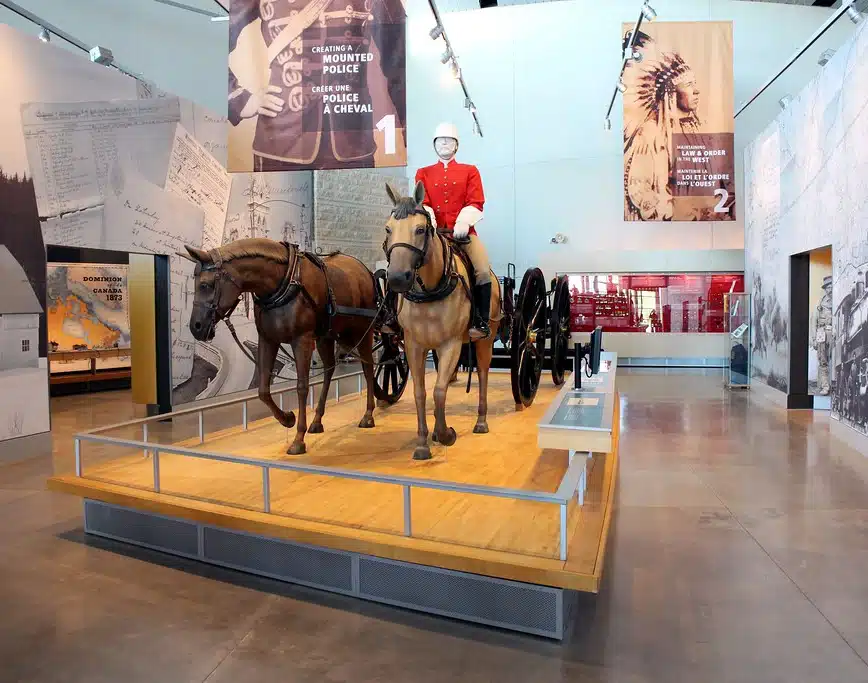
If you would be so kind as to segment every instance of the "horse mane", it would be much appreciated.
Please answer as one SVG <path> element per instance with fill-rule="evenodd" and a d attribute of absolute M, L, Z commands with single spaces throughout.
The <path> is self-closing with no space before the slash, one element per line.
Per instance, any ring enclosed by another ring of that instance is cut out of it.
<path fill-rule="evenodd" d="M 413 197 L 401 197 L 396 203 L 392 212 L 392 215 L 395 219 L 400 220 L 405 219 L 412 215 L 419 213 L 421 208 L 420 206 Z"/>
<path fill-rule="evenodd" d="M 282 264 L 288 262 L 288 251 L 282 243 L 262 238 L 244 238 L 219 247 L 218 250 L 223 260 L 227 262 L 240 258 L 251 257 L 259 257 Z"/>

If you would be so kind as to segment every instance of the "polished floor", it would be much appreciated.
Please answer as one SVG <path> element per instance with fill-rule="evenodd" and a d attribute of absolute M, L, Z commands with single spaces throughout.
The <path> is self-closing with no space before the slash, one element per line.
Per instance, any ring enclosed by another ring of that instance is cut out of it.
<path fill-rule="evenodd" d="M 785 411 L 744 393 L 726 394 L 717 375 L 628 373 L 618 382 L 622 397 L 621 471 L 616 511 L 602 594 L 583 597 L 570 641 L 560 644 L 363 603 L 262 580 L 85 537 L 80 529 L 80 501 L 42 490 L 51 467 L 51 454 L 0 467 L 0 683 L 273 682 L 444 682 L 448 681 L 666 683 L 848 683 L 868 680 L 868 460 L 829 437 L 827 418 Z M 124 392 L 96 397 L 57 399 L 52 404 L 57 451 L 67 448 L 69 432 L 134 416 Z"/>

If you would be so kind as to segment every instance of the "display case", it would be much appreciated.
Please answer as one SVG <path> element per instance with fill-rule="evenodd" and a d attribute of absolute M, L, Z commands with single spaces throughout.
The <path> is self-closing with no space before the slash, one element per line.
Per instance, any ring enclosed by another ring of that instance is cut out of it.
<path fill-rule="evenodd" d="M 729 360 L 726 368 L 724 381 L 727 388 L 734 388 L 745 389 L 749 388 L 752 365 L 751 342 L 751 302 L 750 293 L 728 292 L 723 294 L 723 318 L 726 329 L 726 356 Z"/>
<path fill-rule="evenodd" d="M 726 293 L 744 291 L 744 273 L 697 273 L 567 273 L 571 295 L 571 332 L 589 332 L 599 326 L 607 333 L 629 332 L 662 333 L 725 333 L 723 297 Z"/>

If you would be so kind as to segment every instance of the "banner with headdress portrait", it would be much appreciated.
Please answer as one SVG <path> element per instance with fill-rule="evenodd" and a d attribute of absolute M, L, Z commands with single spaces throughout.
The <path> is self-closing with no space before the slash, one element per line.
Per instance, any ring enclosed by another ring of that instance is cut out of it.
<path fill-rule="evenodd" d="M 734 114 L 732 22 L 656 22 L 642 25 L 634 42 L 634 57 L 628 61 L 623 75 L 624 165 L 624 213 L 626 221 L 735 221 Z M 622 36 L 625 47 L 629 44 L 634 24 L 623 24 Z"/>

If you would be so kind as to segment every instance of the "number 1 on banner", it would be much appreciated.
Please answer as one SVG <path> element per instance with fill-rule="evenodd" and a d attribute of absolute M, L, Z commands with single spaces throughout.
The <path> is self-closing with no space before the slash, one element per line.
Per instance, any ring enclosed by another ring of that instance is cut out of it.
<path fill-rule="evenodd" d="M 376 125 L 377 130 L 384 132 L 385 144 L 385 155 L 392 155 L 396 153 L 396 118 L 394 114 L 390 114 L 383 117 Z"/>

